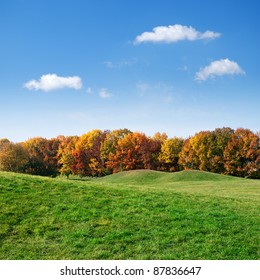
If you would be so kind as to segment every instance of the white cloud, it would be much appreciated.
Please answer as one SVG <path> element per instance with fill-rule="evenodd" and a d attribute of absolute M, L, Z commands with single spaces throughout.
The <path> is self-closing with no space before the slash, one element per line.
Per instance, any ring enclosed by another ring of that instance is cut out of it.
<path fill-rule="evenodd" d="M 110 98 L 111 97 L 111 93 L 106 89 L 108 88 L 101 88 L 99 92 L 99 96 L 102 98 L 107 99 L 105 98 Z"/>
<path fill-rule="evenodd" d="M 186 26 L 178 24 L 174 24 L 176 25 L 162 26 L 154 27 L 152 32 L 145 32 L 140 35 L 137 36 L 135 40 L 135 44 L 146 42 L 161 42 L 172 43 L 177 42 L 183 40 L 195 41 L 196 40 L 202 40 L 213 39 L 218 37 L 222 34 L 215 32 L 211 31 L 207 31 L 203 33 L 202 33 L 198 31 L 194 28 L 190 26 Z"/>
<path fill-rule="evenodd" d="M 24 87 L 30 90 L 42 90 L 47 92 L 48 91 L 65 88 L 70 88 L 75 89 L 77 90 L 82 88 L 82 83 L 81 78 L 77 76 L 65 77 L 60 77 L 55 74 L 45 74 L 47 75 L 42 75 L 38 81 L 36 80 L 31 80 L 24 84 Z"/>
<path fill-rule="evenodd" d="M 245 74 L 245 73 L 237 63 L 226 58 L 227 59 L 222 59 L 211 62 L 208 66 L 205 67 L 200 69 L 201 70 L 197 72 L 195 76 L 195 80 L 200 81 L 204 81 L 208 79 L 209 78 L 213 78 L 216 76 L 230 75 L 234 75 Z"/>

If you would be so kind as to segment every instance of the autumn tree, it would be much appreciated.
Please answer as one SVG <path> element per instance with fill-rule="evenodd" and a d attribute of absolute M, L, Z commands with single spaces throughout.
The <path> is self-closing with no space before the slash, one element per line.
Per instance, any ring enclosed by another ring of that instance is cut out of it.
<path fill-rule="evenodd" d="M 64 137 L 60 143 L 57 154 L 58 162 L 60 168 L 59 170 L 62 175 L 67 175 L 65 176 L 69 177 L 69 175 L 73 174 L 74 167 L 76 163 L 73 154 L 74 149 L 75 151 L 75 145 L 79 138 L 78 136 L 67 136 L 69 137 Z"/>
<path fill-rule="evenodd" d="M 107 163 L 108 167 L 113 171 L 113 173 L 120 171 L 126 170 L 143 169 L 151 169 L 152 164 L 151 161 L 152 157 L 151 156 L 151 139 L 147 137 L 144 133 L 134 132 L 126 135 L 118 141 L 118 146 L 115 154 L 110 154 L 109 159 Z"/>
<path fill-rule="evenodd" d="M 5 145 L 11 143 L 11 141 L 6 138 L 2 138 L 1 140 L 0 138 L 0 150 L 4 148 Z"/>
<path fill-rule="evenodd" d="M 131 131 L 127 129 L 121 129 L 110 131 L 93 130 L 81 136 L 66 137 L 60 136 L 50 139 L 39 137 L 32 138 L 22 143 L 14 143 L 6 139 L 0 139 L 0 170 L 19 172 L 25 172 L 31 174 L 47 176 L 55 176 L 60 173 L 66 175 L 75 174 L 81 176 L 100 176 L 124 170 L 143 169 L 149 169 L 171 171 L 178 171 L 183 169 L 194 169 L 251 178 L 260 178 L 260 135 L 247 129 L 240 128 L 236 130 L 226 127 L 208 131 L 202 131 L 185 140 L 177 137 L 168 139 L 165 133 L 157 133 L 152 137 L 148 137 L 143 133 Z"/>
<path fill-rule="evenodd" d="M 196 135 L 194 136 L 189 138 L 184 141 L 182 149 L 179 155 L 179 164 L 185 169 L 195 169 L 199 170 L 200 166 L 200 159 L 197 152 L 197 148 L 198 144 L 197 145 L 198 140 L 201 136 L 201 134 Z"/>
<path fill-rule="evenodd" d="M 116 154 L 116 152 L 118 148 L 118 141 L 128 134 L 132 133 L 131 131 L 125 128 L 126 129 L 120 129 L 116 130 L 108 131 L 104 140 L 101 144 L 100 150 L 100 154 L 102 161 L 104 164 L 105 172 L 108 174 L 112 173 L 112 171 L 109 165 L 107 164 L 109 160 L 109 158 Z"/>
<path fill-rule="evenodd" d="M 159 159 L 161 163 L 161 169 L 167 171 L 177 171 L 182 170 L 182 167 L 179 163 L 179 156 L 181 151 L 184 144 L 184 139 L 178 137 L 174 137 L 174 138 L 167 139 L 162 143 L 161 150 L 159 155 Z"/>
<path fill-rule="evenodd" d="M 0 170 L 6 171 L 19 172 L 24 172 L 25 167 L 28 162 L 29 157 L 27 151 L 26 151 L 21 143 L 15 143 L 11 142 L 7 139 L 1 139 L 0 142 Z"/>
<path fill-rule="evenodd" d="M 235 176 L 255 178 L 260 178 L 260 140 L 259 135 L 254 133 L 248 129 L 238 128 L 232 136 L 225 149 L 224 153 L 226 174 L 235 175 Z"/>
<path fill-rule="evenodd" d="M 161 163 L 159 158 L 161 150 L 161 147 L 165 140 L 166 141 L 168 137 L 165 133 L 156 132 L 150 140 L 151 158 L 151 169 L 156 170 L 162 170 L 162 168 Z"/>
<path fill-rule="evenodd" d="M 225 173 L 224 160 L 224 151 L 234 132 L 232 129 L 223 127 L 225 128 L 218 128 L 213 131 L 202 131 L 196 134 L 192 137 L 188 139 L 184 142 L 183 148 L 180 154 L 180 164 L 182 164 L 185 169 L 195 169 L 208 171 L 218 173 Z"/>
<path fill-rule="evenodd" d="M 40 175 L 45 176 L 56 176 L 59 172 L 58 159 L 57 155 L 60 142 L 59 138 L 55 138 L 48 140 L 41 137 L 37 137 L 27 140 L 23 144 L 29 155 L 29 161 L 26 167 L 26 172 L 30 174 Z"/>
<path fill-rule="evenodd" d="M 89 132 L 80 136 L 75 145 L 75 149 L 72 154 L 74 158 L 75 162 L 72 168 L 74 174 L 81 176 L 99 176 L 104 174 L 104 163 L 102 159 L 100 154 L 101 146 L 104 141 L 106 137 L 107 131 L 93 130 Z"/>
<path fill-rule="evenodd" d="M 222 128 L 218 128 L 211 132 L 211 136 L 208 140 L 210 144 L 207 153 L 208 162 L 207 160 L 209 171 L 222 174 L 225 173 L 225 165 L 224 152 L 229 142 L 234 134 L 234 130 L 228 127 L 224 127 Z"/>

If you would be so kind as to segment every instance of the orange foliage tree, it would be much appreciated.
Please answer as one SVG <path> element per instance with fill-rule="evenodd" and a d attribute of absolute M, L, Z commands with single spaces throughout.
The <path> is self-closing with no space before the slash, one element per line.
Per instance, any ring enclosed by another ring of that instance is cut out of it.
<path fill-rule="evenodd" d="M 62 175 L 67 175 L 65 176 L 69 177 L 69 175 L 73 174 L 73 167 L 75 164 L 75 159 L 73 155 L 73 151 L 75 150 L 75 145 L 77 141 L 80 138 L 77 136 L 67 136 L 69 137 L 64 137 L 59 146 L 57 155 L 58 159 L 58 162 L 60 166 L 60 170 L 59 170 Z"/>
<path fill-rule="evenodd" d="M 104 163 L 101 158 L 100 151 L 102 143 L 105 139 L 107 131 L 93 130 L 89 132 L 80 136 L 75 144 L 75 148 L 72 153 L 74 159 L 74 163 L 72 167 L 73 173 L 82 176 L 101 176 L 104 172 Z"/>
<path fill-rule="evenodd" d="M 24 172 L 26 164 L 28 163 L 29 157 L 28 153 L 26 151 L 21 143 L 15 143 L 11 142 L 7 139 L 0 139 L 0 170 L 6 171 L 19 172 Z"/>
<path fill-rule="evenodd" d="M 116 152 L 118 148 L 118 141 L 128 134 L 132 133 L 131 131 L 125 128 L 126 129 L 121 129 L 110 131 L 107 133 L 105 138 L 103 142 L 101 143 L 100 154 L 103 163 L 104 163 L 105 172 L 106 174 L 110 174 L 112 173 L 111 166 L 107 163 L 109 162 L 109 158 L 116 154 Z"/>
<path fill-rule="evenodd" d="M 260 140 L 259 135 L 254 133 L 248 129 L 238 128 L 232 136 L 225 149 L 224 153 L 226 174 L 228 174 L 243 177 L 260 178 Z"/>
<path fill-rule="evenodd" d="M 118 140 L 118 146 L 115 154 L 110 153 L 109 158 L 107 164 L 108 168 L 110 168 L 114 173 L 120 171 L 126 170 L 143 169 L 151 169 L 152 163 L 151 139 L 147 137 L 144 133 L 134 132 L 129 134 L 128 134 Z"/>
<path fill-rule="evenodd" d="M 223 127 L 225 128 L 219 128 L 212 131 L 202 131 L 196 134 L 192 137 L 188 139 L 184 142 L 183 148 L 180 154 L 180 158 L 179 163 L 183 165 L 184 169 L 195 169 L 208 171 L 218 173 L 225 173 L 224 151 L 231 138 L 234 133 L 232 129 Z"/>

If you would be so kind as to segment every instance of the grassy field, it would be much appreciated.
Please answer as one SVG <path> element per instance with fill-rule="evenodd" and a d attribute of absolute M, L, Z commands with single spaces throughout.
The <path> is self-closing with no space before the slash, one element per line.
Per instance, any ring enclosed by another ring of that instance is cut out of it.
<path fill-rule="evenodd" d="M 250 180 L 197 171 L 185 171 L 174 173 L 167 173 L 152 171 L 139 170 L 135 171 L 124 172 L 98 179 L 76 180 L 59 178 L 55 179 L 10 173 L 0 172 L 0 259 L 224 259 L 260 259 L 260 180 Z"/>

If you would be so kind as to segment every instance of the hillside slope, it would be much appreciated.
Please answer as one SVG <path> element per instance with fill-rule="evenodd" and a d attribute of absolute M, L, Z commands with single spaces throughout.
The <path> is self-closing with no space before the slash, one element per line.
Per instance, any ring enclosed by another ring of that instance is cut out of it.
<path fill-rule="evenodd" d="M 150 170 L 146 170 L 140 169 L 142 170 L 138 170 L 124 171 L 101 178 L 105 181 L 110 182 L 121 183 L 119 182 L 133 183 L 138 184 L 143 183 L 166 182 L 164 183 L 183 181 L 212 181 L 241 180 L 241 178 L 224 175 L 209 172 L 193 170 L 188 170 L 170 173 L 166 172 Z"/>
<path fill-rule="evenodd" d="M 199 195 L 235 198 L 243 200 L 248 200 L 260 201 L 260 180 L 247 179 L 201 171 L 192 170 L 176 172 L 172 173 L 148 170 L 136 170 L 132 171 L 126 171 L 114 174 L 99 179 L 96 181 L 104 185 L 115 186 L 119 186 L 127 188 L 132 187 L 156 191 L 176 192 L 187 193 L 194 195 Z"/>
<path fill-rule="evenodd" d="M 160 172 L 139 170 L 130 172 L 125 172 L 98 179 L 90 179 L 86 181 L 48 178 L 4 172 L 0 172 L 0 259 L 186 259 L 260 259 L 260 214 L 259 199 L 260 181 L 242 179 L 200 172 L 164 173 Z"/>

